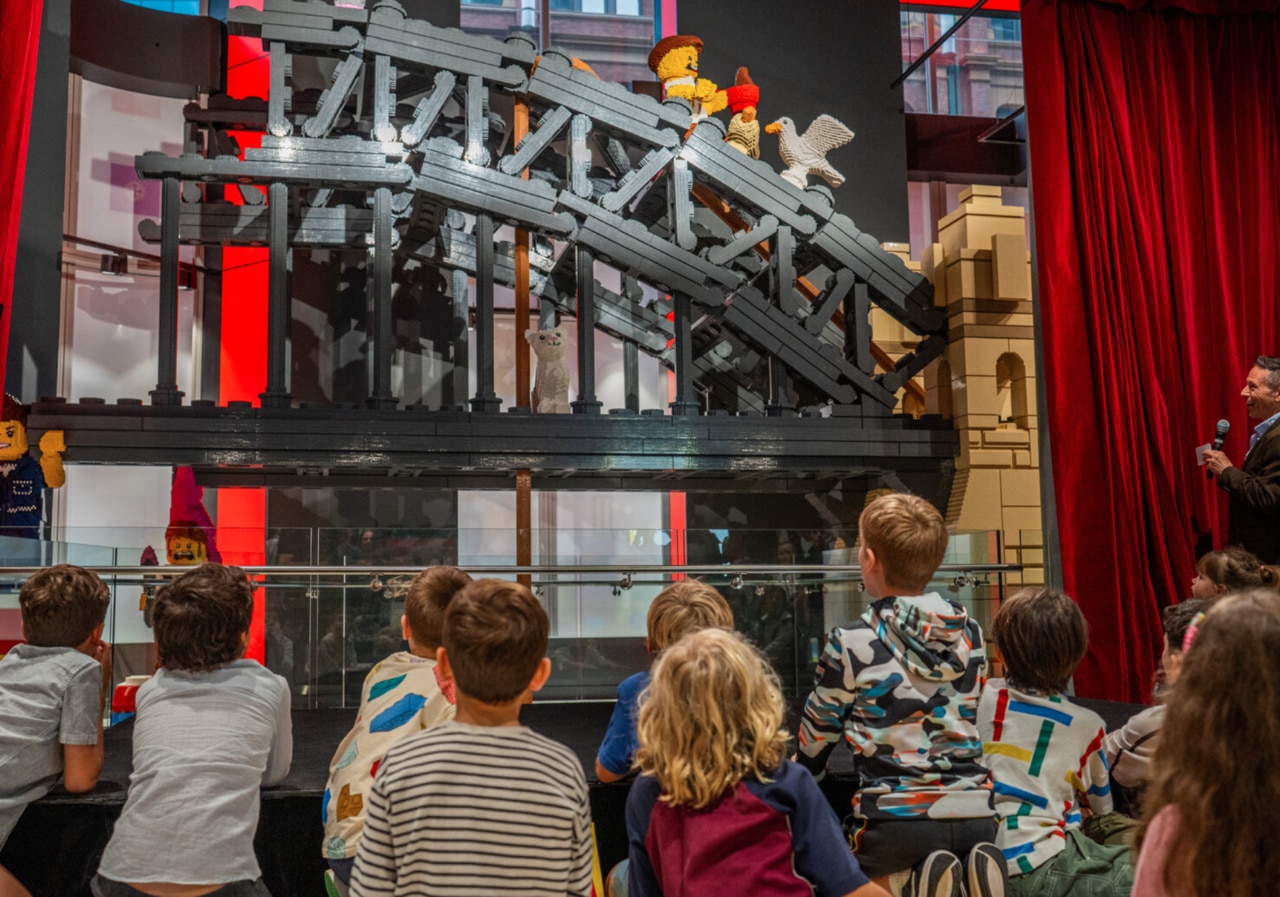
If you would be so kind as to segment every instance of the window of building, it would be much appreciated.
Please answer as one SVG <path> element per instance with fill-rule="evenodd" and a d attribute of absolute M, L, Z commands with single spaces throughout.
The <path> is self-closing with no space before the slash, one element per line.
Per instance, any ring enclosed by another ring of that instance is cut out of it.
<path fill-rule="evenodd" d="M 159 11 L 190 15 L 201 15 L 201 0 L 123 0 L 125 2 Z"/>
<path fill-rule="evenodd" d="M 910 112 L 996 117 L 1000 106 L 1016 107 L 1022 105 L 1024 96 L 1020 20 L 1017 16 L 975 15 L 944 43 L 903 85 L 905 109 Z M 959 15 L 904 8 L 901 18 L 903 68 L 909 66 L 955 24 Z"/>

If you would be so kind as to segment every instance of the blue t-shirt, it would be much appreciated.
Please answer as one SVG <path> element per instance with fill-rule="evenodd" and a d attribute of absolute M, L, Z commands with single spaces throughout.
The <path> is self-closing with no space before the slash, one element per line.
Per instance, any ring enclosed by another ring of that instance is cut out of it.
<path fill-rule="evenodd" d="M 749 894 L 760 897 L 842 897 L 869 882 L 852 854 L 834 812 L 808 770 L 786 759 L 769 776 L 772 781 L 743 780 L 706 808 L 696 809 L 662 803 L 657 779 L 643 774 L 632 787 L 625 807 L 629 846 L 628 884 L 630 897 L 660 897 L 664 894 Z"/>
<path fill-rule="evenodd" d="M 619 683 L 617 701 L 610 722 L 598 753 L 598 761 L 603 768 L 616 775 L 620 776 L 629 772 L 638 746 L 636 723 L 636 715 L 639 696 L 649 686 L 650 676 L 648 670 L 633 675 Z"/>

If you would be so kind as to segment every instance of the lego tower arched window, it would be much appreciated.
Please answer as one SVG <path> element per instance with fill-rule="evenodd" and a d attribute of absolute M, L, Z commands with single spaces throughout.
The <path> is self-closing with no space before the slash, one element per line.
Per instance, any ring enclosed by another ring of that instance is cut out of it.
<path fill-rule="evenodd" d="M 1029 429 L 1029 409 L 1027 393 L 1028 386 L 1025 362 L 1017 353 L 1005 353 L 996 360 L 996 380 L 999 415 L 1000 422 L 1006 424 L 1011 423 L 1021 429 Z"/>
<path fill-rule="evenodd" d="M 926 368 L 925 377 L 926 401 L 926 412 L 938 414 L 946 418 L 954 418 L 954 406 L 952 392 L 952 373 L 948 359 L 944 358 L 939 359 L 936 365 L 931 370 Z"/>

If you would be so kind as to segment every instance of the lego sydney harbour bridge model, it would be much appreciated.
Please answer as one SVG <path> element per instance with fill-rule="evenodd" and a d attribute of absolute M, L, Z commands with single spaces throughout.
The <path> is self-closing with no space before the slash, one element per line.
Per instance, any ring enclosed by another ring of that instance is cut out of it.
<path fill-rule="evenodd" d="M 894 413 L 900 390 L 945 348 L 946 316 L 933 302 L 933 287 L 837 210 L 826 185 L 798 185 L 726 139 L 726 125 L 670 94 L 665 101 L 609 83 L 554 48 L 541 54 L 523 31 L 499 41 L 416 20 L 388 0 L 360 9 L 293 0 L 266 0 L 263 11 L 237 7 L 228 14 L 231 33 L 260 38 L 271 68 L 260 146 L 241 150 L 230 135 L 240 114 L 232 100 L 204 115 L 202 152 L 137 156 L 138 174 L 162 182 L 160 220 L 143 222 L 143 236 L 161 247 L 158 380 L 147 404 L 37 403 L 34 425 L 64 428 L 76 461 L 168 463 L 273 474 L 467 476 L 499 484 L 515 468 L 624 481 L 672 477 L 728 483 L 748 477 L 808 480 L 858 475 L 935 479 L 958 451 L 950 421 Z M 260 408 L 186 400 L 176 379 L 179 245 L 267 247 L 267 358 Z M 361 250 L 368 311 L 367 399 L 359 409 L 297 403 L 289 384 L 290 269 L 295 250 Z M 526 279 L 537 328 L 577 321 L 576 398 L 567 414 L 503 407 L 495 391 L 494 288 Z M 436 407 L 403 401 L 393 390 L 394 316 L 414 271 L 435 268 L 452 299 L 452 401 Z M 604 408 L 595 396 L 594 330 L 622 342 L 630 397 L 640 352 L 656 357 L 672 373 L 671 402 L 662 409 Z M 891 359 L 874 343 L 869 322 L 875 304 L 915 337 L 912 352 Z M 322 60 L 332 72 L 327 89 L 304 103 L 296 94 L 292 72 L 303 57 Z M 597 260 L 621 272 L 613 290 L 595 279 Z M 515 242 L 494 238 L 507 225 L 517 228 Z"/>

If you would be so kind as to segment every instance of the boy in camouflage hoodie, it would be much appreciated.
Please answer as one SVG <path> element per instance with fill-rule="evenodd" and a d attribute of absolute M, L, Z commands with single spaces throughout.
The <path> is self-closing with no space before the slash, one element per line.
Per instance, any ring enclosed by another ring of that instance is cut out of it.
<path fill-rule="evenodd" d="M 920 497 L 890 493 L 868 504 L 860 519 L 859 561 L 866 590 L 876 600 L 859 620 L 833 631 L 817 667 L 814 690 L 807 700 L 800 727 L 798 761 L 820 777 L 834 746 L 843 738 L 851 746 L 860 783 L 847 824 L 851 845 L 864 872 L 895 892 L 930 897 L 958 894 L 964 869 L 959 858 L 966 856 L 969 897 L 1003 894 L 1003 860 L 991 843 L 996 831 L 989 776 L 981 764 L 982 744 L 975 722 L 978 699 L 988 673 L 982 630 L 963 607 L 925 589 L 944 556 L 949 536 L 939 511 Z"/>

